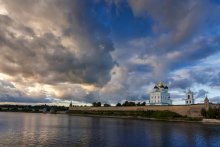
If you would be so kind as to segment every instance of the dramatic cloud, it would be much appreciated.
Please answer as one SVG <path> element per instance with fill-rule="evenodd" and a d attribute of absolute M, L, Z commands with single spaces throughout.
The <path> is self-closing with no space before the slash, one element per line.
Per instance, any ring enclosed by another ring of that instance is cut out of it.
<path fill-rule="evenodd" d="M 185 96 L 184 92 L 189 88 L 196 92 L 197 97 L 202 97 L 207 94 L 217 98 L 220 94 L 215 92 L 219 90 L 220 71 L 217 67 L 220 62 L 218 55 L 220 55 L 220 22 L 219 18 L 220 12 L 220 5 L 212 0 L 181 1 L 169 0 L 164 1 L 160 0 L 113 0 L 109 1 L 101 0 L 90 1 L 74 0 L 34 0 L 30 1 L 26 0 L 0 0 L 0 61 L 0 102 L 23 102 L 44 103 L 58 101 L 72 100 L 76 102 L 88 102 L 99 101 L 113 103 L 125 100 L 144 100 L 148 98 L 149 93 L 154 85 L 161 80 L 165 81 L 168 85 L 171 91 L 178 92 L 172 94 L 176 99 L 180 100 Z"/>
<path fill-rule="evenodd" d="M 33 83 L 47 84 L 52 85 L 60 83 L 79 84 L 93 84 L 96 86 L 102 86 L 110 80 L 110 72 L 115 64 L 111 56 L 110 52 L 114 50 L 113 44 L 109 36 L 109 28 L 107 27 L 95 16 L 97 12 L 94 11 L 93 4 L 79 1 L 65 1 L 62 3 L 59 1 L 35 1 L 31 2 L 23 0 L 13 1 L 2 1 L 3 6 L 9 14 L 0 16 L 0 30 L 1 34 L 0 38 L 1 50 L 2 54 L 0 56 L 2 62 L 0 66 L 1 72 L 12 77 L 15 82 L 27 85 Z"/>
<path fill-rule="evenodd" d="M 205 89 L 200 89 L 197 94 L 196 97 L 197 98 L 205 98 L 205 97 L 208 93 L 208 91 L 203 90 Z"/>
<path fill-rule="evenodd" d="M 49 2 L 39 1 L 34 1 L 34 3 L 26 3 L 22 0 L 20 1 L 6 1 L 6 7 L 11 15 L 1 17 L 3 24 L 1 22 L 1 41 L 3 54 L 1 55 L 1 59 L 6 62 L 1 67 L 3 72 L 13 75 L 21 74 L 26 77 L 34 77 L 39 82 L 45 82 L 49 83 L 64 82 L 88 83 L 102 85 L 106 83 L 110 78 L 109 72 L 114 65 L 114 63 L 109 52 L 114 50 L 113 45 L 108 37 L 109 32 L 107 28 L 103 25 L 93 16 L 91 8 L 83 2 L 73 2 L 65 1 L 69 5 L 65 7 L 59 7 L 58 2 L 47 1 Z M 35 21 L 40 22 L 40 35 L 35 27 Z M 61 10 L 65 8 L 69 10 L 66 13 Z M 21 9 L 21 14 L 15 13 Z M 13 18 L 17 18 L 20 17 L 18 22 Z M 63 22 L 63 24 L 57 24 L 57 22 Z M 44 13 L 48 14 L 45 19 Z M 35 19 L 44 19 L 38 21 Z M 34 10 L 41 13 L 33 12 Z M 63 14 L 55 15 L 62 12 Z M 49 28 L 51 24 L 53 28 Z"/>
<path fill-rule="evenodd" d="M 210 101 L 216 103 L 220 103 L 220 97 L 218 96 L 211 98 Z"/>

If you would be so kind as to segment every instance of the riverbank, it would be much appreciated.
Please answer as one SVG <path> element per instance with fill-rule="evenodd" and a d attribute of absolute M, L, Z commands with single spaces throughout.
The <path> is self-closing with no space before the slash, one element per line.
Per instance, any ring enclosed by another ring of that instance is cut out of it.
<path fill-rule="evenodd" d="M 95 117 L 106 118 L 110 118 L 127 119 L 133 119 L 144 120 L 157 121 L 161 121 L 178 122 L 195 122 L 211 124 L 220 124 L 220 120 L 216 119 L 207 119 L 199 117 L 199 118 L 184 117 L 182 118 L 151 118 L 136 116 L 117 116 L 105 115 L 83 114 L 70 113 L 65 111 L 59 111 L 55 113 L 51 113 L 47 112 L 48 113 L 38 112 L 27 112 L 17 111 L 14 113 L 33 113 L 50 114 L 63 114 L 76 116 L 89 117 Z M 12 111 L 0 111 L 1 112 L 6 112 L 13 113 Z"/>
<path fill-rule="evenodd" d="M 161 121 L 176 122 L 198 122 L 202 123 L 202 118 L 198 118 L 182 119 L 176 119 L 162 118 L 164 119 L 160 118 L 162 119 L 156 118 L 151 118 L 141 117 L 125 116 L 113 116 L 103 115 L 99 115 L 83 114 L 70 114 L 69 112 L 69 115 L 76 116 L 89 117 L 93 117 L 108 118 L 123 119 L 131 119 L 135 120 L 133 119 L 142 120 L 157 121 Z"/>
<path fill-rule="evenodd" d="M 163 111 L 154 111 L 150 110 L 146 111 L 89 111 L 75 110 L 73 111 L 67 111 L 67 114 L 81 116 L 101 117 L 113 118 L 117 118 L 134 119 L 139 119 L 150 120 L 169 121 L 181 121 L 186 122 L 184 121 L 191 122 L 195 122 L 202 121 L 202 118 L 200 117 L 191 117 L 183 116 L 174 112 L 168 111 L 167 110 Z"/>
<path fill-rule="evenodd" d="M 207 119 L 199 117 L 199 118 L 186 117 L 180 118 L 149 118 L 137 116 L 138 117 L 130 116 L 117 116 L 101 115 L 84 114 L 77 114 L 67 113 L 67 114 L 75 116 L 92 117 L 108 118 L 125 119 L 134 119 L 143 120 L 156 121 L 160 121 L 177 122 L 183 122 L 196 123 L 213 124 L 218 124 L 218 125 L 220 124 L 220 120 L 216 119 Z"/>
<path fill-rule="evenodd" d="M 220 120 L 216 119 L 203 119 L 202 122 L 205 123 L 216 123 L 220 124 Z"/>

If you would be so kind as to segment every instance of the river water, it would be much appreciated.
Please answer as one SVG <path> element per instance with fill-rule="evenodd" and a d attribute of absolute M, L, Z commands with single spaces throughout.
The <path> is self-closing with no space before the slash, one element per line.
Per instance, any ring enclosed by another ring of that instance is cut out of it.
<path fill-rule="evenodd" d="M 189 146 L 208 147 L 220 147 L 220 125 L 214 124 L 191 123 L 177 122 L 150 121 L 142 120 L 107 118 L 75 116 L 63 114 L 48 114 L 26 113 L 0 112 L 0 146 L 71 146 L 75 147 L 79 146 L 92 147 L 140 147 L 153 146 L 158 147 L 162 146 L 169 147 L 176 147 L 180 146 L 185 147 Z"/>

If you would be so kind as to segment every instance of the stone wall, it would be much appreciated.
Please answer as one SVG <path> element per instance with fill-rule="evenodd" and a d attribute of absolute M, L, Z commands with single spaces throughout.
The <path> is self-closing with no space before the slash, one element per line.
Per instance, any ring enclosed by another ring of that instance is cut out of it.
<path fill-rule="evenodd" d="M 89 111 L 138 111 L 155 110 L 167 110 L 172 111 L 184 116 L 185 115 L 191 117 L 201 117 L 201 115 L 200 113 L 202 108 L 205 108 L 205 105 L 203 104 L 196 104 L 192 105 L 181 105 L 163 106 L 154 105 L 140 106 L 129 106 L 123 107 L 125 106 L 117 107 L 114 106 L 110 107 L 70 107 L 69 110 L 72 111 L 76 110 Z M 212 107 L 216 107 L 220 106 L 220 104 L 211 104 L 208 106 Z"/>

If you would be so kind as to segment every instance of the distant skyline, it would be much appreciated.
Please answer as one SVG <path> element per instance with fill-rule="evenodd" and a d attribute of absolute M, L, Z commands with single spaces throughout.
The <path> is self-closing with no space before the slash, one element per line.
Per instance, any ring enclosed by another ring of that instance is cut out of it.
<path fill-rule="evenodd" d="M 184 104 L 185 92 L 189 89 L 193 90 L 196 103 L 202 102 L 206 95 L 214 102 L 220 102 L 220 2 L 216 0 L 187 0 L 183 1 L 177 0 L 45 0 L 0 0 L 0 103 L 29 103 L 68 104 L 71 99 L 76 104 L 85 104 L 97 101 L 109 103 L 117 103 L 125 100 L 134 101 L 146 100 L 155 84 L 162 81 L 167 84 L 174 104 Z"/>

